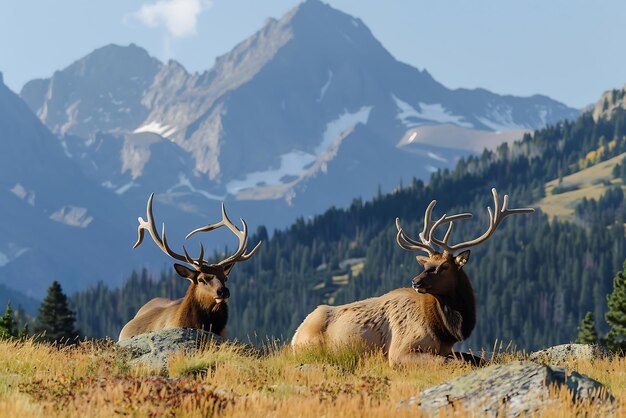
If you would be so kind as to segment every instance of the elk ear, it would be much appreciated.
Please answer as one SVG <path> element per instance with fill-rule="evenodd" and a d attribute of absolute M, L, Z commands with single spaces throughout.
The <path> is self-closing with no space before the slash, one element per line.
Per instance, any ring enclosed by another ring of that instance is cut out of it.
<path fill-rule="evenodd" d="M 427 256 L 423 256 L 420 255 L 416 256 L 416 258 L 417 262 L 422 266 L 426 266 L 424 265 L 431 259 Z"/>
<path fill-rule="evenodd" d="M 197 284 L 197 278 L 198 272 L 194 270 L 192 270 L 183 265 L 176 263 L 175 262 L 174 267 L 175 271 L 182 277 L 188 280 L 193 283 Z"/>
<path fill-rule="evenodd" d="M 224 267 L 224 273 L 227 277 L 236 263 L 231 263 Z"/>
<path fill-rule="evenodd" d="M 470 254 L 470 250 L 465 250 L 456 256 L 454 260 L 456 265 L 460 270 L 469 260 Z"/>

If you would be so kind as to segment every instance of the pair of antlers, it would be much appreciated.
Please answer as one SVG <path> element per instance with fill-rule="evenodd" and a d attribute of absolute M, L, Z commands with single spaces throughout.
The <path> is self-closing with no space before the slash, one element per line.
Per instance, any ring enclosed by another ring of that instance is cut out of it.
<path fill-rule="evenodd" d="M 458 251 L 478 244 L 484 241 L 490 237 L 503 219 L 510 215 L 535 212 L 533 208 L 508 209 L 509 196 L 505 195 L 501 207 L 500 204 L 498 194 L 495 188 L 491 188 L 494 202 L 494 210 L 492 211 L 491 207 L 487 207 L 489 215 L 489 227 L 482 235 L 472 240 L 452 245 L 447 244 L 453 229 L 453 221 L 468 219 L 474 216 L 470 213 L 463 213 L 449 216 L 445 214 L 435 221 L 431 217 L 433 208 L 437 204 L 435 199 L 428 206 L 425 212 L 424 221 L 424 227 L 422 231 L 419 235 L 420 242 L 408 236 L 404 231 L 400 225 L 400 219 L 396 217 L 396 225 L 398 232 L 396 238 L 398 245 L 405 250 L 414 251 L 424 251 L 431 257 L 436 251 L 435 245 L 443 249 L 445 254 L 453 254 Z M 448 224 L 448 228 L 442 240 L 435 237 L 434 233 L 437 228 L 443 224 Z"/>
<path fill-rule="evenodd" d="M 188 253 L 183 245 L 184 256 L 173 251 L 168 245 L 165 228 L 165 224 L 163 224 L 160 236 L 155 225 L 152 208 L 152 204 L 154 193 L 152 193 L 148 199 L 147 208 L 147 221 L 139 216 L 138 238 L 133 248 L 137 247 L 142 243 L 145 230 L 149 233 L 158 248 L 171 257 L 177 260 L 190 265 L 199 271 L 205 266 L 211 265 L 204 258 L 204 247 L 200 243 L 200 254 L 197 259 L 193 259 Z M 192 231 L 184 238 L 187 239 L 195 234 L 199 232 L 209 232 L 219 228 L 225 226 L 238 237 L 239 241 L 238 249 L 230 256 L 212 265 L 225 266 L 249 259 L 257 250 L 261 244 L 260 241 L 251 251 L 246 252 L 248 244 L 248 232 L 246 223 L 242 218 L 243 231 L 239 230 L 238 228 L 228 217 L 225 210 L 224 204 L 222 202 L 222 219 L 219 223 L 210 224 Z"/>
<path fill-rule="evenodd" d="M 472 218 L 472 213 L 463 213 L 449 216 L 445 214 L 435 221 L 431 217 L 436 200 L 431 201 L 425 212 L 423 230 L 419 234 L 420 242 L 408 236 L 400 225 L 400 219 L 396 217 L 396 225 L 398 232 L 396 236 L 396 241 L 401 248 L 411 251 L 425 251 L 430 257 L 436 253 L 435 245 L 443 249 L 448 254 L 479 244 L 490 237 L 503 219 L 511 215 L 535 212 L 533 208 L 508 209 L 509 196 L 505 195 L 501 207 L 496 189 L 492 187 L 492 192 L 494 203 L 494 211 L 488 206 L 489 222 L 488 229 L 480 236 L 472 240 L 452 245 L 448 244 L 454 221 Z M 154 194 L 150 194 L 147 205 L 147 221 L 139 216 L 138 238 L 133 248 L 137 247 L 142 243 L 145 230 L 149 233 L 157 246 L 165 253 L 176 260 L 189 264 L 198 270 L 210 264 L 204 259 L 204 247 L 200 243 L 200 255 L 197 259 L 193 259 L 183 245 L 184 256 L 175 252 L 168 245 L 164 223 L 160 237 L 155 225 L 152 207 Z M 248 241 L 247 223 L 242 218 L 243 231 L 239 230 L 228 217 L 222 202 L 222 220 L 191 231 L 185 238 L 186 239 L 199 232 L 208 232 L 225 226 L 238 237 L 239 241 L 238 249 L 230 256 L 214 265 L 225 266 L 249 259 L 257 250 L 261 244 L 260 241 L 251 251 L 246 252 Z M 442 240 L 435 237 L 434 233 L 438 227 L 448 223 L 448 228 Z"/>

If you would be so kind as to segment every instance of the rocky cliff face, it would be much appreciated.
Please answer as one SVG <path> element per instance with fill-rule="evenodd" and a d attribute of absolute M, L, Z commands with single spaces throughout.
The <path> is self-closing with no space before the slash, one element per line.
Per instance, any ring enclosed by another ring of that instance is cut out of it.
<path fill-rule="evenodd" d="M 201 74 L 191 74 L 175 61 L 162 64 L 134 45 L 123 47 L 111 45 L 97 50 L 46 80 L 34 80 L 24 87 L 21 96 L 55 134 L 93 139 L 101 132 L 120 136 L 149 132 L 168 139 L 189 155 L 192 161 L 182 175 L 193 180 L 195 189 L 211 195 L 247 200 L 285 199 L 296 205 L 298 197 L 318 179 L 329 175 L 328 164 L 339 159 L 351 165 L 351 176 L 342 178 L 345 188 L 328 190 L 329 200 L 324 204 L 332 204 L 334 196 L 358 190 L 359 175 L 370 168 L 363 165 L 370 153 L 381 151 L 391 159 L 377 162 L 381 166 L 394 171 L 406 157 L 393 149 L 404 140 L 400 150 L 410 154 L 411 172 L 399 170 L 392 174 L 395 183 L 414 176 L 425 178 L 431 170 L 452 165 L 464 153 L 452 144 L 439 148 L 438 136 L 420 136 L 419 143 L 405 148 L 413 133 L 420 134 L 420 127 L 452 126 L 486 136 L 495 131 L 530 130 L 577 115 L 577 111 L 543 96 L 524 98 L 497 95 L 484 90 L 448 89 L 439 83 L 426 71 L 420 71 L 394 59 L 375 38 L 364 23 L 317 0 L 307 0 L 279 20 L 268 19 L 263 28 L 217 60 L 213 68 Z M 356 132 L 361 134 L 347 156 L 343 143 Z M 87 159 L 97 150 L 90 141 L 82 153 Z M 112 182 L 110 173 L 102 173 L 100 182 Z M 129 159 L 123 148 L 118 158 Z M 135 170 L 135 178 L 144 176 Z"/>
<path fill-rule="evenodd" d="M 626 111 L 626 85 L 621 89 L 615 89 L 605 92 L 600 99 L 595 105 L 591 111 L 595 121 L 602 119 L 610 119 L 614 112 L 621 111 Z"/>
<path fill-rule="evenodd" d="M 141 102 L 162 64 L 157 60 L 149 56 L 145 50 L 132 44 L 126 47 L 110 45 L 100 48 L 61 71 L 57 71 L 49 80 L 34 80 L 26 84 L 22 90 L 21 97 L 53 133 L 63 136 L 69 134 L 88 138 L 96 131 L 123 131 L 131 129 L 144 120 L 149 111 Z"/>

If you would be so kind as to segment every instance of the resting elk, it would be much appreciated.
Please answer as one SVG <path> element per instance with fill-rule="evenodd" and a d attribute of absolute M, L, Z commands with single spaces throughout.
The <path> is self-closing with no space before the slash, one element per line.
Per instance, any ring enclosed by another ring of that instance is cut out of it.
<path fill-rule="evenodd" d="M 133 319 L 124 326 L 119 337 L 121 341 L 146 332 L 178 327 L 199 328 L 224 336 L 228 317 L 228 308 L 227 303 L 231 293 L 225 285 L 229 274 L 237 262 L 248 260 L 259 249 L 260 241 L 250 252 L 246 252 L 248 241 L 247 225 L 242 218 L 243 232 L 229 220 L 222 203 L 222 221 L 193 230 L 187 235 L 186 239 L 199 232 L 208 232 L 224 226 L 236 235 L 239 240 L 239 245 L 235 253 L 215 264 L 211 264 L 204 260 L 204 247 L 200 244 L 200 256 L 196 259 L 191 258 L 183 246 L 183 255 L 174 252 L 168 245 L 164 224 L 160 236 L 155 226 L 152 208 L 153 193 L 147 202 L 147 222 L 139 216 L 138 239 L 133 248 L 137 247 L 142 243 L 145 231 L 149 233 L 158 248 L 174 259 L 186 264 L 192 268 L 180 264 L 174 263 L 174 270 L 182 277 L 189 280 L 190 284 L 184 297 L 176 300 L 161 298 L 154 298 L 141 307 Z"/>
<path fill-rule="evenodd" d="M 495 187 L 492 191 L 494 203 L 494 212 L 488 206 L 489 228 L 478 238 L 452 245 L 448 243 L 453 227 L 453 222 L 473 217 L 469 212 L 449 216 L 445 214 L 435 221 L 430 218 L 436 201 L 432 201 L 425 211 L 424 226 L 418 241 L 408 236 L 400 225 L 400 220 L 396 217 L 397 243 L 404 250 L 425 252 L 427 256 L 417 255 L 416 260 L 425 270 L 412 279 L 412 288 L 400 288 L 380 296 L 338 306 L 321 305 L 308 315 L 296 331 L 291 343 L 294 350 L 310 345 L 322 345 L 329 348 L 351 345 L 368 350 L 382 350 L 393 368 L 412 363 L 433 355 L 450 356 L 455 343 L 468 338 L 475 325 L 476 317 L 474 291 L 463 268 L 469 259 L 471 247 L 481 243 L 490 237 L 503 219 L 510 215 L 534 212 L 533 208 L 508 209 L 508 195 L 504 195 L 502 207 Z M 448 224 L 447 231 L 441 240 L 435 236 L 436 228 Z"/>

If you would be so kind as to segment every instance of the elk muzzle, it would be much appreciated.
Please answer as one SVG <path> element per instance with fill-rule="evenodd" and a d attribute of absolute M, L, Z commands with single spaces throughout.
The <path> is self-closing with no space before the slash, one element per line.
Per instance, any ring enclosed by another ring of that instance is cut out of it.
<path fill-rule="evenodd" d="M 412 279 L 412 287 L 417 291 L 420 293 L 425 293 L 428 289 L 431 286 L 428 286 L 424 279 L 425 275 L 426 274 L 422 273 Z"/>
<path fill-rule="evenodd" d="M 218 289 L 217 288 L 216 295 L 217 293 L 216 301 L 218 302 L 227 301 L 230 296 L 230 292 L 228 288 L 224 286 Z"/>

